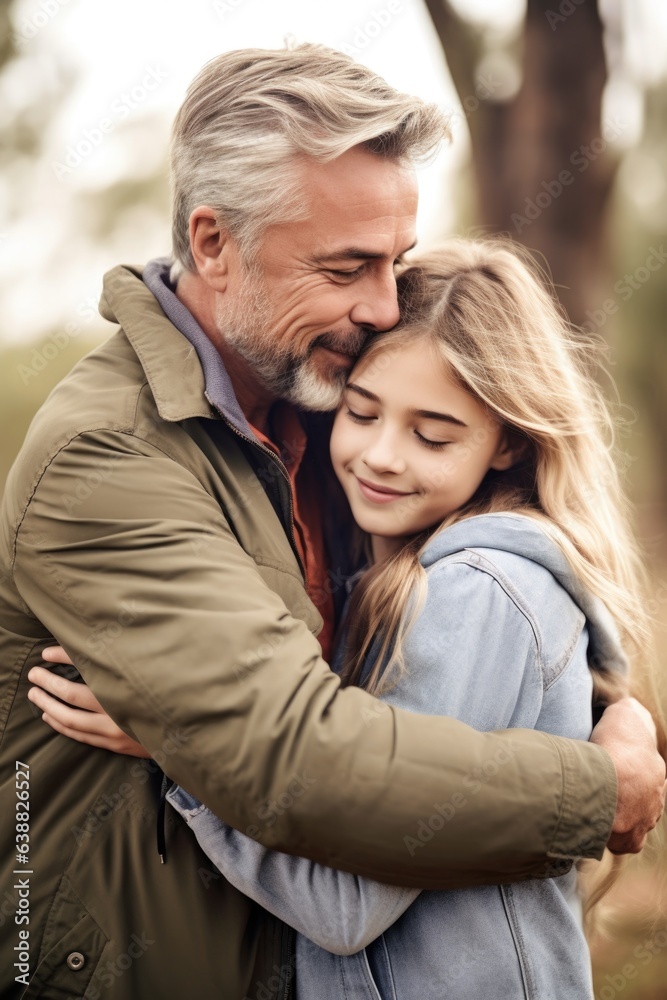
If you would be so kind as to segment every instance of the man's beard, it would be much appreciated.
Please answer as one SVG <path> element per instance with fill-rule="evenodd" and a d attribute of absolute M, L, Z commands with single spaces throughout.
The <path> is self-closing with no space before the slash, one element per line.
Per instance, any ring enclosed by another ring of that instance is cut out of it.
<path fill-rule="evenodd" d="M 232 306 L 218 312 L 216 323 L 220 336 L 249 366 L 257 380 L 275 397 L 312 411 L 326 411 L 335 409 L 339 403 L 349 372 L 349 367 L 332 363 L 325 369 L 318 369 L 313 362 L 313 353 L 319 346 L 356 357 L 360 354 L 368 336 L 367 332 L 358 330 L 353 333 L 333 330 L 319 335 L 311 342 L 305 355 L 296 355 L 287 347 L 280 347 L 271 335 L 272 311 L 260 277 L 246 270 L 237 302 Z"/>

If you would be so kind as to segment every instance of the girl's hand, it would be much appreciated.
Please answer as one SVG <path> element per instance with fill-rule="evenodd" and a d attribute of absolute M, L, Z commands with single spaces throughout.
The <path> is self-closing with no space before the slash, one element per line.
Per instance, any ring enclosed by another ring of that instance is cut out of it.
<path fill-rule="evenodd" d="M 138 743 L 122 731 L 104 710 L 97 699 L 85 684 L 68 680 L 43 667 L 33 667 L 27 677 L 35 686 L 29 689 L 28 699 L 43 711 L 42 719 L 56 731 L 75 740 L 92 746 L 135 757 L 150 758 L 150 754 Z M 62 647 L 50 647 L 42 654 L 45 661 L 53 663 L 72 664 Z"/>

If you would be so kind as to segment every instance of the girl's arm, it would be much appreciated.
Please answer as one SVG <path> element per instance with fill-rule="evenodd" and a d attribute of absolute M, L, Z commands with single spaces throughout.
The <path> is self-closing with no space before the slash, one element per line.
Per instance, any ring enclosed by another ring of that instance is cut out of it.
<path fill-rule="evenodd" d="M 167 798 L 190 826 L 203 850 L 228 881 L 267 910 L 327 951 L 340 955 L 351 955 L 363 949 L 395 922 L 419 894 L 420 890 L 391 886 L 315 863 L 307 859 L 270 850 L 226 824 L 178 785 L 169 791 Z M 300 787 L 297 778 L 292 793 L 285 792 L 285 808 L 289 809 L 288 799 L 291 794 L 308 794 L 308 788 Z"/>

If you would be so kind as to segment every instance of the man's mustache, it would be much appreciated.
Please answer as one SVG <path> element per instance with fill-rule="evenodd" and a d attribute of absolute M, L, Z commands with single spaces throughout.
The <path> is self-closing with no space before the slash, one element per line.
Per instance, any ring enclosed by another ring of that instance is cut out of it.
<path fill-rule="evenodd" d="M 360 329 L 344 334 L 337 332 L 330 332 L 320 335 L 313 340 L 309 347 L 309 356 L 316 348 L 324 348 L 357 358 L 362 352 L 371 334 L 368 330 Z"/>

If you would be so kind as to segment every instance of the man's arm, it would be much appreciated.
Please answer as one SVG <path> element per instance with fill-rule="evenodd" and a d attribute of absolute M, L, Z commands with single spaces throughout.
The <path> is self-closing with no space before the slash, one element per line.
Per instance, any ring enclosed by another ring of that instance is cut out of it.
<path fill-rule="evenodd" d="M 110 716 L 149 749 L 157 748 L 177 729 L 183 742 L 168 759 L 167 772 L 227 822 L 268 846 L 386 882 L 431 888 L 446 888 L 546 874 L 552 858 L 600 855 L 608 837 L 616 805 L 616 774 L 610 757 L 598 747 L 519 730 L 504 734 L 480 734 L 455 721 L 414 715 L 385 706 L 358 688 L 344 689 L 320 657 L 318 643 L 301 621 L 292 617 L 232 534 L 218 505 L 194 477 L 154 447 L 127 434 L 105 431 L 75 439 L 55 458 L 37 486 L 17 536 L 15 578 L 23 599 L 68 651 Z M 106 468 L 97 485 L 68 506 L 62 498 L 75 496 L 82 469 Z M 453 797 L 460 804 L 452 819 L 430 837 L 429 820 Z"/>

